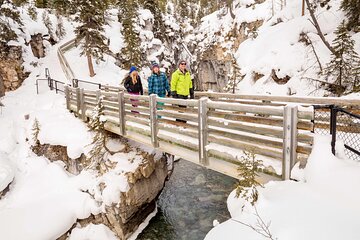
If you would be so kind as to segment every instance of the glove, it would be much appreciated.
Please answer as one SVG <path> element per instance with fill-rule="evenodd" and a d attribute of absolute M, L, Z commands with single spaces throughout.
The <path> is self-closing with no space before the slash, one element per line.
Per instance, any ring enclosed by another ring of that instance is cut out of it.
<path fill-rule="evenodd" d="M 190 88 L 190 99 L 194 99 L 194 92 L 193 88 Z"/>
<path fill-rule="evenodd" d="M 172 97 L 176 98 L 177 96 L 177 91 L 172 91 L 171 93 Z"/>
<path fill-rule="evenodd" d="M 170 97 L 171 96 L 171 92 L 170 91 L 167 93 L 167 97 Z"/>

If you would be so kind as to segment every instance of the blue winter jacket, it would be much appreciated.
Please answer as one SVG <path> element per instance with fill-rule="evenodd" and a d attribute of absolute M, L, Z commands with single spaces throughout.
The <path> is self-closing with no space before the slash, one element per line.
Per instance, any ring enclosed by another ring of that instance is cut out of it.
<path fill-rule="evenodd" d="M 161 72 L 158 74 L 152 73 L 152 74 L 148 79 L 148 94 L 156 94 L 160 97 L 165 97 L 166 93 L 166 92 L 170 93 L 170 90 L 169 83 L 165 74 Z"/>

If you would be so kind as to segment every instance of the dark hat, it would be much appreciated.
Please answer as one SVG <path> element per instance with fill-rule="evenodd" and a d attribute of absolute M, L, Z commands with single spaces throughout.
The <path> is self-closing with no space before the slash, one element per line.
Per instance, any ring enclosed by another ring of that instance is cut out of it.
<path fill-rule="evenodd" d="M 133 71 L 137 71 L 137 68 L 135 66 L 131 66 L 129 73 L 130 75 Z"/>
<path fill-rule="evenodd" d="M 180 60 L 178 63 L 178 66 L 183 63 L 185 63 L 185 66 L 187 64 L 186 60 L 182 60 L 184 59 Z"/>
<path fill-rule="evenodd" d="M 155 62 L 152 66 L 152 69 L 157 68 L 155 67 L 159 68 L 159 65 L 156 63 Z"/>

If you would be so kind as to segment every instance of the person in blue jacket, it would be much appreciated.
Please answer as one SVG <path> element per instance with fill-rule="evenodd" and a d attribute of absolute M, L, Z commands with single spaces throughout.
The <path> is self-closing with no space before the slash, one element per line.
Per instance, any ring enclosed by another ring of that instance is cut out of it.
<path fill-rule="evenodd" d="M 166 73 L 161 72 L 158 64 L 155 63 L 152 67 L 152 73 L 150 77 L 148 79 L 148 94 L 151 95 L 151 94 L 155 94 L 160 97 L 164 97 L 167 95 L 169 98 L 171 93 L 170 88 L 168 80 L 165 74 Z"/>

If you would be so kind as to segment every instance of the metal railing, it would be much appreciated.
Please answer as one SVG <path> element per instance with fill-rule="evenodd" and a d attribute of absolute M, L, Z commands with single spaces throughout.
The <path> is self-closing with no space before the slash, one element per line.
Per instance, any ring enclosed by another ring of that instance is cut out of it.
<path fill-rule="evenodd" d="M 65 87 L 66 83 L 51 78 L 50 72 L 48 68 L 45 68 L 45 77 L 47 78 L 41 79 L 36 79 L 36 84 L 35 82 L 36 87 L 36 91 L 38 95 L 39 93 L 39 82 L 44 81 L 46 81 L 48 86 L 50 90 L 55 90 L 56 93 L 60 92 L 64 92 L 64 85 Z"/>
<path fill-rule="evenodd" d="M 314 107 L 315 111 L 314 118 L 314 133 L 323 135 L 327 135 L 331 134 L 332 138 L 331 145 L 333 155 L 336 153 L 336 142 L 340 140 L 343 141 L 345 149 L 345 154 L 350 160 L 360 161 L 360 109 L 345 109 L 341 107 L 334 105 L 318 105 Z"/>
<path fill-rule="evenodd" d="M 341 140 L 343 141 L 345 149 L 345 154 L 349 159 L 354 160 L 360 162 L 360 115 L 354 113 L 337 106 L 331 106 L 331 115 L 330 128 L 330 132 L 332 136 L 332 151 L 334 155 L 336 150 L 335 147 L 336 141 Z"/>

